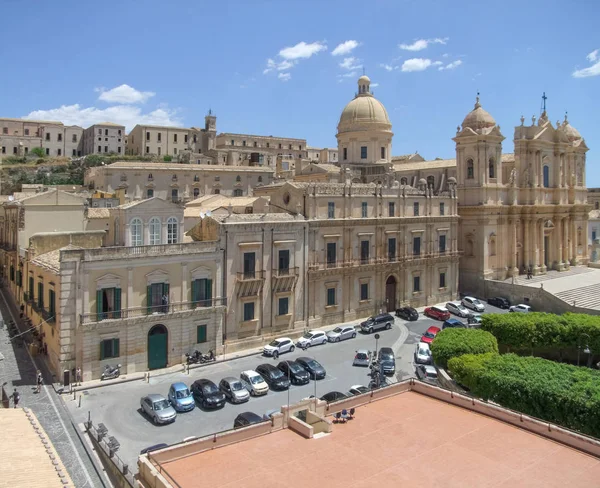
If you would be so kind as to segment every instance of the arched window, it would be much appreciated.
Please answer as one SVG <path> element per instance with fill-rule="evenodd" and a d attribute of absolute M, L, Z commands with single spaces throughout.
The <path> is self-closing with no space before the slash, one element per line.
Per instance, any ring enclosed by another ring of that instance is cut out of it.
<path fill-rule="evenodd" d="M 153 176 L 151 172 L 148 176 L 148 180 L 151 181 L 153 180 Z"/>
<path fill-rule="evenodd" d="M 149 220 L 149 245 L 157 245 L 161 244 L 161 222 L 159 218 L 154 217 Z"/>
<path fill-rule="evenodd" d="M 495 256 L 496 254 L 496 236 L 493 234 L 492 234 L 489 239 L 489 256 Z"/>
<path fill-rule="evenodd" d="M 490 157 L 488 166 L 489 170 L 489 178 L 492 179 L 496 178 L 495 169 L 495 163 L 493 158 L 491 158 Z"/>
<path fill-rule="evenodd" d="M 130 223 L 131 246 L 139 246 L 143 245 L 143 239 L 142 230 L 143 228 L 141 219 L 135 217 Z"/>
<path fill-rule="evenodd" d="M 402 177 L 400 182 L 402 186 L 403 185 L 407 185 L 408 183 L 408 181 L 406 177 Z"/>
<path fill-rule="evenodd" d="M 193 181 L 195 182 L 199 182 L 199 175 L 194 175 L 194 177 Z"/>
<path fill-rule="evenodd" d="M 466 165 L 466 178 L 469 179 L 473 179 L 474 177 L 474 164 L 472 159 L 468 159 Z"/>
<path fill-rule="evenodd" d="M 544 165 L 543 168 L 543 186 L 547 188 L 550 186 L 549 181 L 549 167 L 548 165 Z"/>
<path fill-rule="evenodd" d="M 234 197 L 239 197 L 243 196 L 243 190 L 241 189 L 234 189 L 233 194 Z"/>
<path fill-rule="evenodd" d="M 154 190 L 152 189 L 147 189 L 147 198 L 150 199 L 148 198 L 153 198 L 154 196 Z"/>
<path fill-rule="evenodd" d="M 219 188 L 215 188 L 213 191 L 214 194 L 220 194 L 220 190 Z"/>
<path fill-rule="evenodd" d="M 427 186 L 432 188 L 435 187 L 435 177 L 431 175 L 427 177 Z"/>
<path fill-rule="evenodd" d="M 200 193 L 200 192 L 199 188 L 194 188 L 193 193 L 194 198 L 198 198 Z"/>
<path fill-rule="evenodd" d="M 174 217 L 170 217 L 167 222 L 167 244 L 174 244 L 178 242 L 178 220 Z"/>
<path fill-rule="evenodd" d="M 263 182 L 263 177 L 259 175 L 258 178 L 258 182 L 261 183 Z"/>
<path fill-rule="evenodd" d="M 241 176 L 238 175 L 236 178 L 236 182 L 241 182 Z"/>

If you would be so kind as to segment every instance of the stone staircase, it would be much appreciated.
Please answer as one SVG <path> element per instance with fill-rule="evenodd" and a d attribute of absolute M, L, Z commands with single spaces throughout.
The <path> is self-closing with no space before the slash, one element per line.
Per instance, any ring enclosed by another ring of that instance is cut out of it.
<path fill-rule="evenodd" d="M 527 279 L 526 275 L 520 275 L 515 278 L 515 284 L 530 286 L 535 284 L 544 282 L 555 279 L 563 278 L 567 276 L 572 276 L 591 272 L 594 271 L 590 268 L 582 266 L 571 267 L 568 271 L 563 271 L 561 272 L 553 270 L 548 271 L 546 274 L 541 274 L 534 276 L 530 279 Z M 511 284 L 513 278 L 508 278 L 503 281 Z"/>
<path fill-rule="evenodd" d="M 600 310 L 600 283 L 590 285 L 576 288 L 555 293 L 555 296 L 571 305 L 578 307 L 590 309 Z"/>

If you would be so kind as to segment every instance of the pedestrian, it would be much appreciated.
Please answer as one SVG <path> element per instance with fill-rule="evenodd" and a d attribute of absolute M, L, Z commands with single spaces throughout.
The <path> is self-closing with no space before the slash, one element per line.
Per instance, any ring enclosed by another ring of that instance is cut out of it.
<path fill-rule="evenodd" d="M 20 395 L 17 390 L 18 389 L 14 388 L 14 392 L 10 395 L 9 399 L 12 398 L 13 400 L 15 410 L 16 409 L 18 405 L 20 399 Z"/>
<path fill-rule="evenodd" d="M 38 370 L 37 372 L 36 385 L 36 393 L 40 393 L 43 380 L 41 371 Z"/>
<path fill-rule="evenodd" d="M 80 386 L 81 382 L 81 369 L 82 368 L 78 367 L 76 369 L 76 380 L 77 386 Z"/>

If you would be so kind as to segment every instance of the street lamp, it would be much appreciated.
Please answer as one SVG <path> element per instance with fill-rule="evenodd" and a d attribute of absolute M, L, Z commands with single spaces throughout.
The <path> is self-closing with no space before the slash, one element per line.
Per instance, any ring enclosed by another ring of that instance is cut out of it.
<path fill-rule="evenodd" d="M 590 336 L 586 333 L 581 333 L 579 336 L 578 340 L 577 351 L 577 366 L 581 365 L 580 364 L 581 341 L 581 340 L 584 336 L 587 339 L 584 351 L 583 352 L 588 355 L 588 367 L 590 367 L 591 357 L 591 351 L 589 347 Z"/>

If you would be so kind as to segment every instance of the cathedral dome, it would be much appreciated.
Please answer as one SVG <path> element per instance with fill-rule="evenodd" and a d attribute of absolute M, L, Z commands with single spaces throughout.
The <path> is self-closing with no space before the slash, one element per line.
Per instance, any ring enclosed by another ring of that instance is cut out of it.
<path fill-rule="evenodd" d="M 348 103 L 342 112 L 338 126 L 338 132 L 348 132 L 372 125 L 383 125 L 383 130 L 391 130 L 391 123 L 389 119 L 388 114 L 384 106 L 380 101 L 376 99 L 370 91 L 370 79 L 364 75 L 358 79 L 358 92 L 354 99 Z"/>
<path fill-rule="evenodd" d="M 496 121 L 494 119 L 487 111 L 483 109 L 479 101 L 479 97 L 477 97 L 476 102 L 474 108 L 465 118 L 462 123 L 463 130 L 467 127 L 475 131 L 494 127 L 496 125 Z"/>
<path fill-rule="evenodd" d="M 569 123 L 565 115 L 565 120 L 562 126 L 562 129 L 569 141 L 572 142 L 583 139 L 582 138 L 582 137 L 578 130 L 571 125 Z"/>

